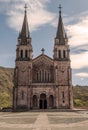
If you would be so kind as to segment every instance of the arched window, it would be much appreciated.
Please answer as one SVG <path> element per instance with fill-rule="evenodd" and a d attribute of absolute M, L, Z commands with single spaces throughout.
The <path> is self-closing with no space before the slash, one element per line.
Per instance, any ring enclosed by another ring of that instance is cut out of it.
<path fill-rule="evenodd" d="M 58 53 L 59 58 L 61 58 L 61 50 L 59 50 Z"/>
<path fill-rule="evenodd" d="M 42 70 L 42 81 L 44 81 L 44 70 Z"/>
<path fill-rule="evenodd" d="M 63 58 L 66 58 L 66 52 L 67 51 L 63 50 Z"/>
<path fill-rule="evenodd" d="M 46 82 L 47 77 L 46 79 L 46 70 L 45 72 L 45 78 L 44 78 Z"/>
<path fill-rule="evenodd" d="M 65 103 L 64 99 L 63 102 L 64 103 Z"/>
<path fill-rule="evenodd" d="M 25 50 L 25 58 L 28 58 L 28 52 L 29 51 Z"/>
<path fill-rule="evenodd" d="M 62 93 L 62 98 L 63 100 L 65 96 L 64 95 L 64 90 Z"/>
<path fill-rule="evenodd" d="M 21 58 L 23 58 L 23 50 L 21 50 L 20 55 Z"/>
<path fill-rule="evenodd" d="M 48 81 L 50 81 L 50 74 L 48 72 Z"/>
<path fill-rule="evenodd" d="M 22 91 L 21 94 L 21 99 L 24 100 L 24 91 Z"/>
<path fill-rule="evenodd" d="M 42 81 L 42 77 L 41 76 L 42 76 L 41 71 L 40 69 L 39 75 L 40 74 L 39 78 L 40 77 L 39 80 Z"/>
<path fill-rule="evenodd" d="M 37 82 L 39 80 L 38 76 L 39 76 L 37 71 Z"/>

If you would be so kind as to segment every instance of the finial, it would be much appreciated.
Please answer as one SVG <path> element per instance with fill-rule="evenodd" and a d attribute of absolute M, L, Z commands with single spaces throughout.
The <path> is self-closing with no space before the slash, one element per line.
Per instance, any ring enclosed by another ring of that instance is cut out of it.
<path fill-rule="evenodd" d="M 61 10 L 62 8 L 60 3 L 58 9 L 59 7 L 59 14 L 61 14 Z"/>
<path fill-rule="evenodd" d="M 26 3 L 24 9 L 25 7 L 25 14 L 27 9 L 27 4 Z"/>
<path fill-rule="evenodd" d="M 44 54 L 45 49 L 43 47 L 41 51 L 42 51 L 42 54 Z"/>

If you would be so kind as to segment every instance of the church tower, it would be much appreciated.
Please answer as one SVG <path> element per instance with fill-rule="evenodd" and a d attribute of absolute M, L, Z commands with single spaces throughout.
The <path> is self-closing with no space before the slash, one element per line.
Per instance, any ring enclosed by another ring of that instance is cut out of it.
<path fill-rule="evenodd" d="M 31 62 L 33 57 L 32 54 L 33 50 L 32 47 L 30 34 L 28 25 L 27 16 L 27 10 L 26 10 L 27 8 L 25 4 L 24 18 L 22 28 L 20 34 L 19 32 L 18 41 L 16 52 L 16 62 L 14 74 L 14 82 L 13 97 L 13 105 L 14 109 L 20 109 L 20 107 L 23 108 L 28 108 L 28 93 L 27 95 L 28 91 L 28 84 L 29 86 L 31 82 L 31 78 L 30 74 L 31 76 L 30 72 L 31 73 L 30 69 L 32 64 L 32 62 Z"/>
<path fill-rule="evenodd" d="M 58 91 L 57 93 L 59 93 L 58 96 L 59 94 L 58 104 L 59 102 L 58 106 L 61 108 L 68 108 L 72 109 L 73 107 L 73 103 L 72 88 L 72 79 L 71 74 L 72 76 L 71 72 L 70 61 L 70 50 L 69 48 L 67 35 L 64 29 L 64 27 L 61 14 L 61 4 L 59 7 L 59 17 L 57 31 L 55 39 L 54 48 L 54 56 L 53 54 L 54 63 L 56 66 L 56 83 L 58 88 L 57 92 Z"/>
<path fill-rule="evenodd" d="M 70 56 L 69 58 L 69 48 L 67 34 L 65 32 L 63 23 L 61 13 L 61 6 L 59 7 L 60 9 L 59 14 L 59 18 L 57 30 L 55 41 L 54 50 L 54 59 L 56 60 L 60 60 L 58 61 L 62 60 L 66 60 L 64 61 L 69 60 Z"/>

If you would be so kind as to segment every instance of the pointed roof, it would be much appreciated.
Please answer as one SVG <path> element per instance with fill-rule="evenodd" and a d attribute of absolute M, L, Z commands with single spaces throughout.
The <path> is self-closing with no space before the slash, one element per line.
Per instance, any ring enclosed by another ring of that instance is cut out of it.
<path fill-rule="evenodd" d="M 64 39 L 66 34 L 65 32 L 63 23 L 61 13 L 61 8 L 62 8 L 60 4 L 59 6 L 59 18 L 57 31 L 56 36 L 56 38 L 60 39 Z"/>
<path fill-rule="evenodd" d="M 24 18 L 21 32 L 20 32 L 19 36 L 23 41 L 27 39 L 25 38 L 30 38 L 29 27 L 28 26 L 27 13 L 27 9 L 26 11 L 27 7 L 26 4 L 24 8 L 25 8 L 24 14 Z"/>

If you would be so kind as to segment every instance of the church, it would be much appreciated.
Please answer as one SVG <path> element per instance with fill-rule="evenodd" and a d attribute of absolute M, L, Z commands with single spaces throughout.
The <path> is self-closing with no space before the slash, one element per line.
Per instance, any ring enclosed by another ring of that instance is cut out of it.
<path fill-rule="evenodd" d="M 34 58 L 33 59 L 33 54 L 32 39 L 30 35 L 29 26 L 28 28 L 27 11 L 26 7 L 25 5 L 24 18 L 22 28 L 20 33 L 19 34 L 18 38 L 18 42 L 16 50 L 16 56 L 14 74 L 14 78 L 13 97 L 13 109 L 16 110 L 29 110 L 34 109 L 32 110 L 39 109 L 73 109 L 73 103 L 72 84 L 72 71 L 70 63 L 70 51 L 68 43 L 68 38 L 64 28 L 64 23 L 63 25 L 61 10 L 61 5 L 59 8 L 59 17 L 58 22 L 55 39 L 54 40 L 53 57 L 54 58 L 48 57 L 50 56 L 45 55 L 43 47 L 42 52 L 38 57 Z"/>

